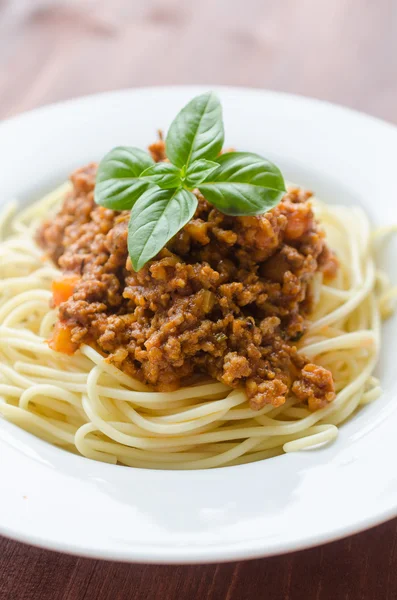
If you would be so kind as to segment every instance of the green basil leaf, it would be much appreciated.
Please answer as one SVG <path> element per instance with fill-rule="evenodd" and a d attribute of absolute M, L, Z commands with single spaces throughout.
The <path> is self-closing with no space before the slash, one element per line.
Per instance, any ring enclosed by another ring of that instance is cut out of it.
<path fill-rule="evenodd" d="M 232 152 L 221 155 L 216 161 L 219 165 L 218 169 L 211 175 L 211 181 L 206 181 L 199 186 L 200 191 L 208 201 L 225 214 L 234 216 L 241 215 L 255 215 L 263 213 L 269 210 L 279 203 L 285 192 L 285 185 L 283 177 L 279 169 L 273 164 L 257 154 L 242 152 Z"/>
<path fill-rule="evenodd" d="M 203 159 L 199 159 L 190 164 L 187 170 L 185 180 L 185 185 L 189 188 L 195 188 L 207 178 L 213 171 L 219 167 L 219 164 L 215 162 Z"/>
<path fill-rule="evenodd" d="M 194 194 L 184 189 L 168 190 L 154 188 L 146 191 L 136 202 L 131 213 L 128 231 L 128 248 L 133 268 L 138 271 L 165 246 L 165 245 L 193 216 L 197 206 L 197 199 Z"/>
<path fill-rule="evenodd" d="M 170 163 L 164 162 L 159 162 L 151 166 L 142 173 L 141 177 L 151 181 L 163 189 L 178 188 L 181 184 L 181 172 L 179 168 Z"/>
<path fill-rule="evenodd" d="M 141 179 L 141 175 L 146 169 L 155 163 L 149 155 L 149 154 L 140 149 L 132 147 L 117 147 L 113 149 L 103 158 L 98 167 L 95 190 L 94 194 L 96 203 L 114 210 L 122 210 L 131 208 L 138 197 L 149 188 L 153 184 L 149 181 Z"/>
<path fill-rule="evenodd" d="M 181 110 L 170 126 L 166 139 L 166 153 L 171 162 L 181 168 L 200 158 L 212 159 L 217 157 L 222 148 L 224 140 L 224 131 L 222 117 L 222 109 L 219 101 L 214 93 L 210 92 L 194 98 Z"/>

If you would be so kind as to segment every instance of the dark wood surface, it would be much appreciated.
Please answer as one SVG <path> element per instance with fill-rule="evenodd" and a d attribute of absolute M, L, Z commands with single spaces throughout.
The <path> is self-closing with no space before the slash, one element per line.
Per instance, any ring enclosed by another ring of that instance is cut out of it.
<path fill-rule="evenodd" d="M 321 547 L 278 557 L 217 565 L 169 566 L 134 565 L 79 558 L 34 548 L 0 538 L 0 600 L 222 600 L 395 600 L 397 596 L 397 519 L 364 533 Z"/>
<path fill-rule="evenodd" d="M 350 106 L 397 123 L 397 0 L 148 0 L 0 0 L 0 119 L 43 104 L 79 95 L 124 87 L 159 84 L 194 83 L 245 85 L 270 88 L 318 97 Z M 397 519 L 367 532 L 318 548 L 274 558 L 220 565 L 168 567 L 119 564 L 78 558 L 45 551 L 0 538 L 0 600 L 111 600 L 116 599 L 181 600 L 199 598 L 214 600 L 277 599 L 290 600 L 393 600 L 397 598 Z"/>

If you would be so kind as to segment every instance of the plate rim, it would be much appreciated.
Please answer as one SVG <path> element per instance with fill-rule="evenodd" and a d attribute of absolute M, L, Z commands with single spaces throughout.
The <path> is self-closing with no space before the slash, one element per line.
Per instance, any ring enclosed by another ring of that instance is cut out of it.
<path fill-rule="evenodd" d="M 206 91 L 239 93 L 244 92 L 257 95 L 263 95 L 276 96 L 286 99 L 293 99 L 304 103 L 308 102 L 330 108 L 339 110 L 343 113 L 349 113 L 363 118 L 376 124 L 393 128 L 397 130 L 397 124 L 366 112 L 343 104 L 299 93 L 286 92 L 272 88 L 268 88 L 209 83 L 207 84 L 187 84 L 153 85 L 119 88 L 116 89 L 71 96 L 66 99 L 60 99 L 52 102 L 41 104 L 30 109 L 16 113 L 0 120 L 0 127 L 22 120 L 30 116 L 58 108 L 64 108 L 72 104 L 80 102 L 87 102 L 96 98 L 100 99 L 116 95 L 128 95 L 132 93 L 143 93 L 169 90 L 172 91 L 205 93 Z"/>

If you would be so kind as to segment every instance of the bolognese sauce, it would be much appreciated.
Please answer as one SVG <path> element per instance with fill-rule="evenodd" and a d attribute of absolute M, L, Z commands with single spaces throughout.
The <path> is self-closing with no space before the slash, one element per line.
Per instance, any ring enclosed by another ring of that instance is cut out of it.
<path fill-rule="evenodd" d="M 329 278 L 336 274 L 337 260 L 326 244 L 325 236 L 314 217 L 309 192 L 292 187 L 277 206 L 263 215 L 234 217 L 218 212 L 197 190 L 198 205 L 195 215 L 156 256 L 138 272 L 134 272 L 128 255 L 127 234 L 129 211 L 114 211 L 94 204 L 96 165 L 91 164 L 71 174 L 73 188 L 56 215 L 44 223 L 37 234 L 37 241 L 64 274 L 64 278 L 54 284 L 53 294 L 54 304 L 59 305 L 59 318 L 49 345 L 56 351 L 72 353 L 83 343 L 94 346 L 114 365 L 158 391 L 171 391 L 188 384 L 197 376 L 209 376 L 233 387 L 244 386 L 252 409 L 259 409 L 266 404 L 283 405 L 290 390 L 313 410 L 322 407 L 335 398 L 333 378 L 328 370 L 312 363 L 298 352 L 294 344 L 305 332 L 313 303 L 313 280 L 318 272 Z M 151 149 L 154 160 L 165 160 L 164 143 L 160 139 Z"/>

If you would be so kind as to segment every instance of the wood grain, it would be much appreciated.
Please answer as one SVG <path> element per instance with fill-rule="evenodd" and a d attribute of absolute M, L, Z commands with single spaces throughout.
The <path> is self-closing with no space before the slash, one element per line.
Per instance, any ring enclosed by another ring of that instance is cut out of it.
<path fill-rule="evenodd" d="M 0 0 L 0 119 L 43 104 L 85 94 L 125 87 L 179 83 L 229 84 L 263 87 L 314 96 L 353 107 L 397 123 L 397 2 L 393 0 L 219 0 L 110 0 Z M 0 538 L 0 600 L 135 600 L 207 599 L 212 600 L 394 600 L 397 596 L 397 519 L 372 530 L 329 545 L 281 557 L 220 565 L 168 567 L 118 564 L 78 558 L 37 549 Z"/>
<path fill-rule="evenodd" d="M 265 559 L 219 565 L 165 566 L 133 565 L 83 559 L 37 549 L 4 539 L 0 540 L 0 571 L 2 578 L 0 585 L 0 599 L 39 600 L 195 600 L 263 600 L 394 600 L 397 596 L 397 577 L 396 573 L 397 551 L 397 519 L 367 532 L 324 546 L 297 553 Z"/>

